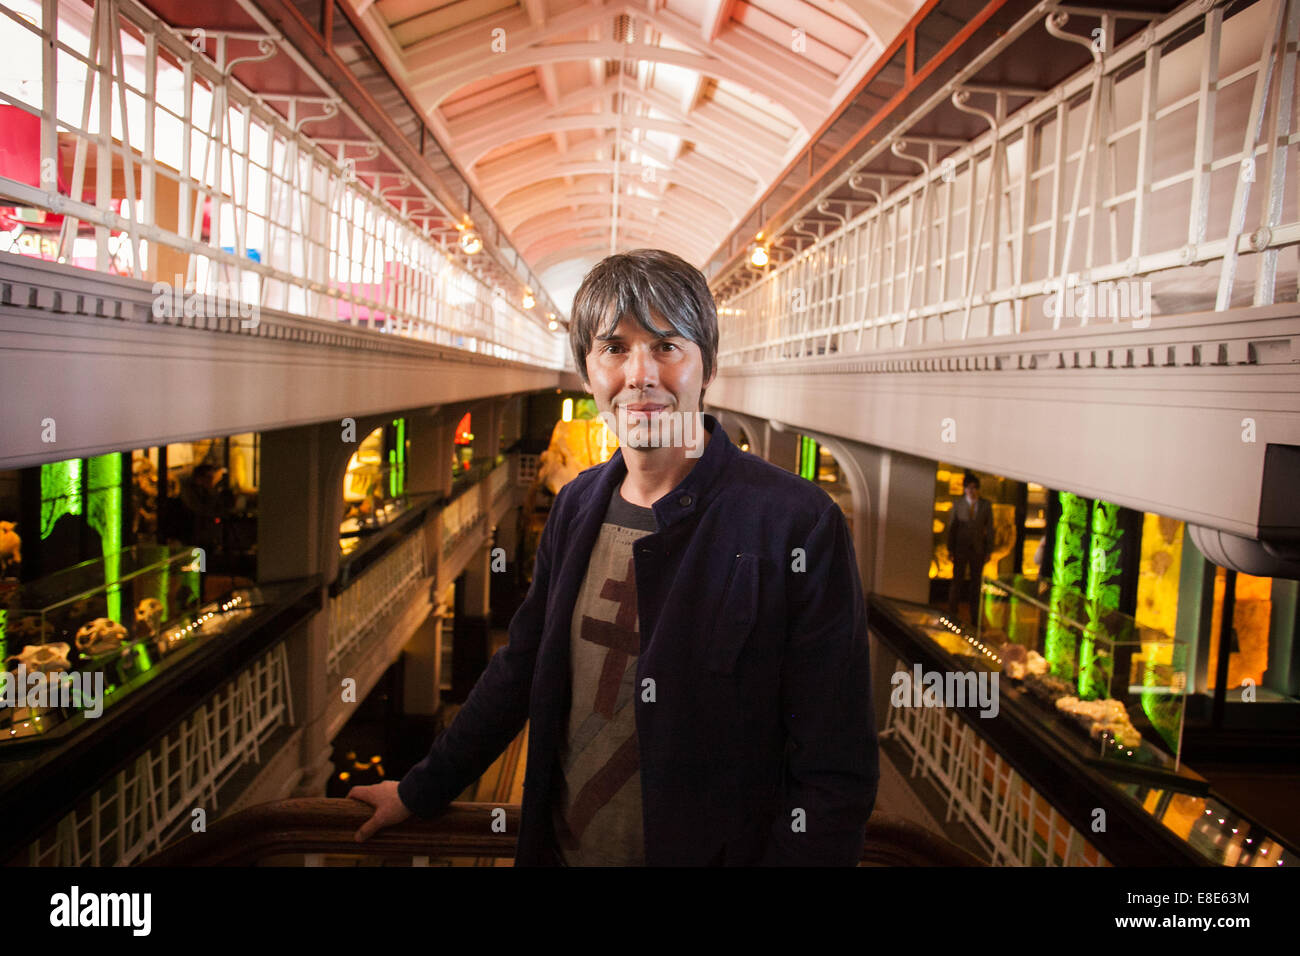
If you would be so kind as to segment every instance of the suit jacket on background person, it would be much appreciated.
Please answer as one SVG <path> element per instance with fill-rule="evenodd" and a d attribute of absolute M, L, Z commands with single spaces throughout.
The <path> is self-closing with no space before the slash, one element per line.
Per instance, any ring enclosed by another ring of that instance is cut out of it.
<path fill-rule="evenodd" d="M 964 495 L 954 502 L 948 530 L 948 546 L 950 555 L 972 553 L 980 555 L 982 565 L 992 553 L 994 542 L 994 532 L 991 503 L 983 498 L 977 499 L 974 512 Z"/>
<path fill-rule="evenodd" d="M 712 438 L 686 479 L 653 506 L 660 530 L 637 541 L 634 556 L 641 640 L 635 697 L 646 865 L 857 864 L 878 785 L 878 755 L 870 692 L 865 606 L 852 545 L 841 509 L 818 487 L 735 447 L 713 417 L 704 417 Z M 482 774 L 529 720 L 528 753 L 516 866 L 557 863 L 551 814 L 570 699 L 569 653 L 572 612 L 608 502 L 627 472 L 620 450 L 605 464 L 585 470 L 560 491 L 541 537 L 531 589 L 511 624 L 509 644 L 494 656 L 453 723 L 398 786 L 402 802 L 420 817 L 434 814 Z M 803 811 L 805 832 L 794 832 L 798 809 Z M 807 569 L 796 569 L 800 547 Z"/>

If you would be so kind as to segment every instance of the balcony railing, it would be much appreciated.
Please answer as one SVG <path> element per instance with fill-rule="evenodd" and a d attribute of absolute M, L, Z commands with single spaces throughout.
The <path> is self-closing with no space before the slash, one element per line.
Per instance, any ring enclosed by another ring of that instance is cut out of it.
<path fill-rule="evenodd" d="M 489 493 L 490 499 L 493 503 L 506 491 L 509 486 L 511 467 L 510 462 L 501 462 L 491 473 L 489 477 Z"/>
<path fill-rule="evenodd" d="M 294 724 L 288 660 L 283 641 L 240 670 L 226 685 L 202 701 L 187 718 L 171 728 L 130 763 L 77 803 L 48 833 L 31 842 L 25 863 L 35 866 L 98 866 L 134 864 L 191 827 L 195 807 L 214 814 L 220 810 L 219 794 L 232 777 L 251 763 L 257 764 L 276 731 Z"/>
<path fill-rule="evenodd" d="M 481 516 L 482 492 L 475 484 L 462 492 L 443 509 L 440 515 L 442 526 L 442 543 L 444 555 L 449 554 L 454 548 L 477 524 Z"/>
<path fill-rule="evenodd" d="M 451 574 L 450 570 L 442 565 L 435 549 L 440 547 L 445 557 L 480 525 L 485 512 L 510 488 L 511 462 L 503 459 L 493 466 L 493 461 L 485 460 L 459 477 L 454 499 L 441 508 L 427 503 L 422 518 L 411 517 L 412 525 L 404 530 L 391 529 L 391 535 L 404 537 L 388 553 L 340 583 L 338 592 L 330 602 L 329 666 L 332 673 L 344 657 L 363 643 L 368 633 L 422 576 Z"/>
<path fill-rule="evenodd" d="M 190 834 L 144 863 L 149 866 L 245 866 L 259 864 L 320 865 L 323 857 L 340 858 L 370 857 L 417 866 L 428 865 L 430 858 L 510 858 L 514 853 L 520 818 L 519 805 L 506 805 L 505 833 L 494 833 L 487 823 L 498 804 L 455 802 L 433 820 L 414 819 L 382 830 L 363 844 L 355 842 L 354 833 L 371 816 L 371 808 L 353 800 L 305 798 L 280 801 L 252 807 L 210 824 L 205 833 Z M 861 863 L 873 866 L 985 866 L 984 862 L 962 848 L 909 821 L 878 812 L 869 820 Z"/>
<path fill-rule="evenodd" d="M 0 4 L 0 40 L 13 57 L 8 79 L 0 79 L 0 121 L 23 147 L 0 157 L 0 249 L 146 282 L 154 320 L 178 325 L 215 314 L 246 335 L 257 329 L 264 310 L 359 327 L 489 356 L 559 369 L 564 363 L 563 339 L 496 286 L 458 264 L 434 197 L 407 175 L 387 170 L 387 144 L 368 130 L 326 86 L 317 94 L 262 93 L 238 81 L 250 64 L 266 62 L 290 72 L 293 54 L 282 37 L 219 30 L 171 28 L 135 0 L 100 0 L 92 5 L 7 0 Z"/>
<path fill-rule="evenodd" d="M 1049 91 L 968 85 L 965 76 L 942 92 L 943 106 L 977 117 L 987 130 L 969 143 L 908 132 L 921 113 L 870 149 L 844 186 L 855 199 L 835 200 L 847 215 L 817 207 L 839 224 L 798 222 L 770 250 L 775 265 L 743 291 L 720 302 L 721 366 L 732 368 L 823 355 L 890 359 L 909 349 L 989 339 L 1011 343 L 1103 324 L 1115 329 L 1146 329 L 1154 316 L 1217 312 L 1295 299 L 1294 249 L 1300 238 L 1287 170 L 1294 170 L 1297 145 L 1296 59 L 1288 46 L 1300 20 L 1300 4 L 1287 0 L 1277 4 L 1188 3 L 1165 17 L 1150 15 L 1151 25 L 1116 45 L 1111 17 L 1088 37 L 1089 14 L 1036 7 L 1011 30 L 1058 48 L 1076 42 L 1092 50 L 1090 66 Z M 1159 346 L 1161 342 L 1129 333 L 1140 346 Z M 1245 342 L 1230 361 L 1248 361 Z M 910 176 L 897 173 L 900 159 L 914 169 Z"/>
<path fill-rule="evenodd" d="M 401 599 L 404 594 L 426 573 L 423 533 L 412 533 L 401 544 L 358 577 L 343 591 L 331 599 L 329 609 L 329 641 L 328 666 L 331 673 L 335 672 L 344 656 L 359 645 L 370 628 Z"/>

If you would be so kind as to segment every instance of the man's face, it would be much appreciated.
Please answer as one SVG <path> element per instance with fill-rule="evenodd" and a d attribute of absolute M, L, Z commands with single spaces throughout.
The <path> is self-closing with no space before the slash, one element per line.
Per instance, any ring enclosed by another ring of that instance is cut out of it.
<path fill-rule="evenodd" d="M 586 358 L 588 385 L 600 412 L 626 412 L 631 427 L 649 423 L 660 415 L 700 411 L 701 392 L 711 382 L 703 379 L 703 354 L 696 344 L 672 332 L 671 326 L 658 315 L 652 315 L 652 320 L 663 335 L 652 334 L 631 317 L 622 318 L 607 337 L 595 339 Z"/>
<path fill-rule="evenodd" d="M 971 485 L 964 488 L 965 497 L 969 504 L 974 505 L 979 498 L 979 489 L 975 486 Z"/>

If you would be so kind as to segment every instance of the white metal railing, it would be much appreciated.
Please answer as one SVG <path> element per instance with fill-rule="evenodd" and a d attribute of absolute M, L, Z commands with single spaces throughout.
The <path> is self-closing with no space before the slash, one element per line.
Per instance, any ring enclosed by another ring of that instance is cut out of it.
<path fill-rule="evenodd" d="M 1130 321 L 1141 328 L 1151 317 L 1295 299 L 1300 220 L 1287 168 L 1296 164 L 1296 46 L 1300 0 L 1262 0 L 1225 18 L 1226 3 L 1196 0 L 1159 19 L 1117 48 L 1114 43 L 1115 18 L 1106 13 L 1093 37 L 1063 30 L 1070 17 L 1048 5 L 1030 14 L 1044 44 L 1078 41 L 1091 51 L 1094 64 L 1047 94 L 955 84 L 951 105 L 981 118 L 990 130 L 969 144 L 900 134 L 873 148 L 872 156 L 888 150 L 918 167 L 916 178 L 872 174 L 868 160 L 848 185 L 872 206 L 818 240 L 721 305 L 722 366 L 733 366 L 822 354 L 868 354 L 908 346 Z M 1009 102 L 1031 100 L 1011 114 Z"/>
<path fill-rule="evenodd" d="M 391 552 L 361 574 L 344 590 L 330 600 L 327 668 L 332 673 L 337 671 L 343 658 L 361 642 L 373 624 L 392 608 L 408 590 L 425 575 L 424 536 L 423 531 L 413 531 Z"/>
<path fill-rule="evenodd" d="M 341 104 L 328 89 L 317 95 L 258 94 L 231 77 L 236 64 L 271 60 L 285 52 L 274 36 L 214 30 L 175 31 L 135 0 L 97 0 L 92 6 L 55 0 L 5 0 L 0 7 L 0 39 L 8 66 L 0 70 L 0 121 L 12 129 L 11 140 L 30 145 L 30 155 L 9 155 L 0 171 L 0 206 L 11 207 L 0 231 L 0 248 L 164 284 L 168 310 L 178 295 L 205 294 L 244 310 L 266 308 L 357 325 L 465 350 L 556 368 L 565 364 L 564 340 L 452 260 L 430 233 L 435 204 L 431 196 L 391 195 L 416 188 L 405 175 L 364 171 L 364 164 L 380 155 L 384 145 L 371 140 L 307 136 L 341 117 Z"/>
<path fill-rule="evenodd" d="M 510 482 L 510 473 L 511 465 L 509 461 L 504 461 L 491 472 L 488 485 L 490 501 L 495 502 L 508 489 Z"/>
<path fill-rule="evenodd" d="M 461 539 L 475 527 L 481 517 L 482 491 L 478 486 L 471 486 L 439 512 L 439 520 L 441 524 L 443 553 L 449 553 Z"/>
<path fill-rule="evenodd" d="M 911 777 L 921 773 L 931 779 L 939 790 L 948 794 L 946 822 L 964 822 L 995 865 L 1097 866 L 1109 864 L 1086 839 L 956 712 L 943 707 L 890 707 L 882 737 L 896 740 L 913 755 Z M 907 671 L 904 663 L 897 661 L 895 671 Z"/>
<path fill-rule="evenodd" d="M 192 828 L 200 809 L 209 823 L 219 811 L 218 792 L 246 764 L 260 762 L 262 748 L 278 728 L 294 725 L 286 649 L 282 641 L 203 702 L 130 765 L 99 787 L 29 847 L 28 860 L 32 866 L 96 866 L 129 865 L 147 857 Z"/>

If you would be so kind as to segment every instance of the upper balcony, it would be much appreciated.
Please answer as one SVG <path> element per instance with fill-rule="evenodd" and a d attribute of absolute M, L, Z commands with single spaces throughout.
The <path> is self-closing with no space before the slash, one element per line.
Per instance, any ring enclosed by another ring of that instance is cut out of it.
<path fill-rule="evenodd" d="M 798 431 L 839 437 L 1048 484 L 1252 537 L 1265 525 L 1266 449 L 1300 443 L 1300 311 L 1296 306 L 1297 220 L 1295 59 L 1288 44 L 1300 16 L 1294 2 L 1235 5 L 1194 2 L 1168 12 L 1009 4 L 970 20 L 967 57 L 946 46 L 922 65 L 913 64 L 925 19 L 919 16 L 897 45 L 908 65 L 898 94 L 861 118 L 861 134 L 834 154 L 814 152 L 792 199 L 759 206 L 761 230 L 712 266 L 722 329 L 721 372 L 708 397 L 718 407 L 767 418 Z"/>
<path fill-rule="evenodd" d="M 257 429 L 548 387 L 565 361 L 561 314 L 468 189 L 453 197 L 447 177 L 457 175 L 421 126 L 408 143 L 397 105 L 385 112 L 338 59 L 360 44 L 336 45 L 285 20 L 277 27 L 252 3 L 203 10 L 202 26 L 191 28 L 181 9 L 168 22 L 134 0 L 90 5 L 6 0 L 0 27 L 8 54 L 0 88 L 0 252 L 0 332 L 4 337 L 3 404 L 10 422 L 53 420 L 60 428 L 58 453 L 22 428 L 11 428 L 3 463 L 14 466 L 169 436 Z M 112 394 L 117 407 L 105 410 L 101 395 Z"/>

